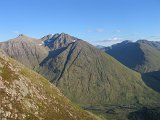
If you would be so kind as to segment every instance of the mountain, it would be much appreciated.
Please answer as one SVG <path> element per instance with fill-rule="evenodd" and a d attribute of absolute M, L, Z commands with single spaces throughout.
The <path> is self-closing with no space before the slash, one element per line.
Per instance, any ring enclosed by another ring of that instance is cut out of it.
<path fill-rule="evenodd" d="M 50 83 L 44 78 L 42 76 L 18 63 L 14 60 L 11 59 L 0 53 L 0 107 L 0 116 L 1 120 L 6 120 L 10 119 L 23 120 L 64 120 L 97 120 L 98 118 L 88 112 L 85 111 L 76 106 L 69 101 L 54 85 Z"/>
<path fill-rule="evenodd" d="M 160 70 L 160 42 L 155 41 L 139 40 L 137 42 L 125 41 L 124 42 L 113 45 L 111 47 L 107 47 L 102 49 L 104 51 L 108 54 L 109 54 L 120 62 L 128 67 L 141 73 L 151 72 L 155 71 Z"/>
<path fill-rule="evenodd" d="M 95 47 L 99 49 L 104 49 L 106 47 L 101 45 L 96 45 Z"/>
<path fill-rule="evenodd" d="M 23 64 L 24 64 L 28 67 L 32 69 L 35 69 L 39 64 L 48 54 L 48 49 L 42 46 L 41 47 L 42 42 L 37 40 L 38 39 L 31 38 L 22 34 L 20 34 L 17 38 L 9 40 L 9 41 L 1 43 L 0 46 L 0 47 L 4 52 L 5 53 L 12 58 L 13 58 L 19 61 Z"/>
<path fill-rule="evenodd" d="M 17 60 L 27 66 L 33 69 L 42 75 L 57 86 L 62 92 L 66 96 L 73 102 L 78 104 L 83 107 L 88 108 L 93 107 L 98 105 L 105 106 L 127 106 L 134 105 L 149 106 L 147 105 L 155 106 L 159 105 L 160 94 L 147 87 L 143 81 L 140 74 L 126 67 L 112 57 L 86 42 L 82 40 L 64 33 L 60 33 L 62 34 L 48 35 L 43 37 L 43 38 L 35 40 L 35 39 L 26 37 L 30 40 L 28 41 L 24 35 L 20 36 L 17 38 L 10 40 L 6 42 L 0 43 L 0 49 L 6 54 Z M 34 57 L 38 55 L 40 57 Z M 32 62 L 32 58 L 35 62 Z M 23 53 L 20 51 L 24 51 Z M 14 46 L 17 45 L 17 47 Z M 31 65 L 28 64 L 31 63 Z"/>

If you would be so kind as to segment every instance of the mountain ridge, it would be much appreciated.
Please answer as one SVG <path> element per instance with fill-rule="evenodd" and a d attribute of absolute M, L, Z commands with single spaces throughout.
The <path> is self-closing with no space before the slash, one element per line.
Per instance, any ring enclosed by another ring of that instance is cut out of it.
<path fill-rule="evenodd" d="M 111 104 L 140 104 L 144 105 L 151 104 L 159 104 L 159 94 L 153 91 L 152 89 L 148 88 L 142 80 L 141 75 L 134 71 L 126 67 L 112 57 L 86 42 L 82 40 L 65 34 L 61 34 L 61 36 L 57 35 L 53 38 L 45 39 L 46 40 L 53 39 L 49 46 L 34 44 L 34 47 L 31 44 L 28 50 L 21 55 L 18 56 L 21 58 L 17 59 L 14 55 L 15 53 L 19 53 L 19 50 L 22 51 L 28 46 L 28 42 L 24 47 L 22 47 L 18 50 L 17 48 L 13 49 L 13 47 L 10 48 L 5 45 L 9 43 L 0 43 L 0 48 L 4 51 L 10 56 L 10 55 L 6 49 L 12 49 L 9 51 L 16 50 L 12 55 L 13 58 L 16 59 L 27 66 L 28 63 L 23 63 L 24 59 L 21 59 L 22 55 L 25 54 L 24 58 L 29 61 L 36 59 L 33 54 L 37 53 L 37 56 L 41 56 L 42 52 L 31 52 L 33 48 L 39 47 L 39 51 L 44 50 L 46 54 L 43 58 L 37 60 L 38 62 L 31 64 L 31 68 L 42 75 L 57 86 L 63 93 L 65 95 L 72 101 L 81 105 L 95 105 L 102 104 L 100 105 Z M 40 42 L 44 41 L 44 39 L 39 39 Z M 126 89 L 128 91 L 126 94 Z"/>
<path fill-rule="evenodd" d="M 155 71 L 160 69 L 160 61 L 159 63 L 160 55 L 160 42 L 156 41 L 139 40 L 136 42 L 130 42 L 126 44 L 126 43 L 124 44 L 123 42 L 118 44 L 112 45 L 111 47 L 107 47 L 103 49 L 102 50 L 109 54 L 113 57 L 119 61 L 123 64 L 130 68 L 139 72 L 142 73 Z"/>

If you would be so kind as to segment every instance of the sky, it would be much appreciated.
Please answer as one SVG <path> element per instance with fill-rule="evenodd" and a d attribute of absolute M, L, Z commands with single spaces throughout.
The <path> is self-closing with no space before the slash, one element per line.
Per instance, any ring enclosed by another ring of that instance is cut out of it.
<path fill-rule="evenodd" d="M 93 44 L 106 45 L 111 44 L 125 40 L 130 40 L 134 41 L 140 39 L 146 39 L 154 41 L 160 40 L 160 0 L 0 0 L 0 41 L 4 41 L 9 39 L 14 38 L 19 34 L 24 34 L 36 38 L 40 38 L 48 34 L 62 33 L 63 32 L 71 35 L 85 40 Z"/>

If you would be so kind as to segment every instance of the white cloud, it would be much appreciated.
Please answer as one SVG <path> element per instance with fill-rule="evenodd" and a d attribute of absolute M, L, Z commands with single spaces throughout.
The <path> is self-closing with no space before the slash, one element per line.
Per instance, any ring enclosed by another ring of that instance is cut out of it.
<path fill-rule="evenodd" d="M 156 36 L 151 36 L 146 39 L 156 40 L 160 40 L 160 36 L 156 35 L 158 36 L 154 35 Z"/>
<path fill-rule="evenodd" d="M 14 34 L 19 35 L 21 33 L 18 31 L 13 31 Z"/>
<path fill-rule="evenodd" d="M 95 30 L 97 33 L 101 33 L 105 31 L 103 28 L 98 28 Z"/>
<path fill-rule="evenodd" d="M 109 40 L 114 41 L 120 41 L 121 39 L 122 38 L 114 37 L 113 38 Z"/>
<path fill-rule="evenodd" d="M 96 45 L 98 45 L 107 46 L 105 47 L 110 46 L 114 44 L 119 43 L 123 41 L 123 39 L 118 37 L 112 37 L 114 38 L 110 38 L 106 40 L 101 40 L 92 42 L 91 44 Z"/>
<path fill-rule="evenodd" d="M 122 38 L 117 37 L 113 37 L 105 40 L 95 41 L 98 42 L 104 42 L 113 41 L 117 42 L 115 41 L 122 41 Z"/>

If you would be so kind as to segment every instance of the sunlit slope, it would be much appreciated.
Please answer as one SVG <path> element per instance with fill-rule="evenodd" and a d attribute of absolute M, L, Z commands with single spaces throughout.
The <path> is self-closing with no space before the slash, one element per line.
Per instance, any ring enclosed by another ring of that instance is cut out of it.
<path fill-rule="evenodd" d="M 9 58 L 4 55 L 0 54 L 0 119 L 4 119 L 29 120 L 83 120 L 94 120 L 99 119 L 89 113 L 80 109 L 80 108 L 74 105 L 65 97 L 63 95 L 57 88 L 40 75 Z"/>

